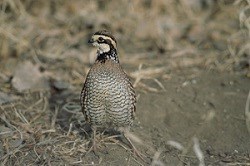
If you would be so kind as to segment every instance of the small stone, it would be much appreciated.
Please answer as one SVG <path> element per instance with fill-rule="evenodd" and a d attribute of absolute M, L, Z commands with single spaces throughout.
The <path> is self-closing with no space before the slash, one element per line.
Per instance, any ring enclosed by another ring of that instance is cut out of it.
<path fill-rule="evenodd" d="M 17 97 L 13 95 L 7 94 L 3 92 L 0 92 L 0 105 L 3 104 L 9 103 L 12 102 L 17 99 Z"/>
<path fill-rule="evenodd" d="M 30 61 L 26 61 L 28 62 L 21 63 L 16 67 L 12 81 L 12 84 L 14 88 L 21 92 L 21 91 L 30 90 L 42 90 L 49 89 L 49 83 L 48 78 L 44 75 L 46 75 L 45 72 L 41 72 L 39 66 L 40 65 L 35 65 L 30 62 Z"/>
<path fill-rule="evenodd" d="M 58 80 L 54 82 L 53 83 L 54 87 L 59 90 L 64 90 L 69 88 L 70 84 L 66 82 Z"/>

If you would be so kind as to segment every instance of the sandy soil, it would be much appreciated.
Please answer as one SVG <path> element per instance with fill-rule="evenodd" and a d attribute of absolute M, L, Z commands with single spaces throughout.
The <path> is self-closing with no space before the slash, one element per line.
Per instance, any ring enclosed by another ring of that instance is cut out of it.
<path fill-rule="evenodd" d="M 246 98 L 250 87 L 250 80 L 238 75 L 213 72 L 207 72 L 203 71 L 190 77 L 190 73 L 182 73 L 173 76 L 173 80 L 163 81 L 166 91 L 159 94 L 141 94 L 138 106 L 138 118 L 143 130 L 135 128 L 135 132 L 137 132 L 148 139 L 149 143 L 153 144 L 155 148 L 162 150 L 162 161 L 168 165 L 176 165 L 181 161 L 187 165 L 197 165 L 197 159 L 195 159 L 193 151 L 193 137 L 198 137 L 202 151 L 204 152 L 206 165 L 222 165 L 228 162 L 232 163 L 240 160 L 241 162 L 245 161 L 249 163 L 249 134 L 246 128 L 244 114 Z M 187 150 L 182 153 L 171 148 L 167 145 L 169 140 L 173 140 L 182 144 Z"/>

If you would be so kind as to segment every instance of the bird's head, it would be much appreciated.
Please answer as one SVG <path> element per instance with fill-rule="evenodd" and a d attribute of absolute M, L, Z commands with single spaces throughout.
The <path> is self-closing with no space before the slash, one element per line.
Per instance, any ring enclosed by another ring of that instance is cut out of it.
<path fill-rule="evenodd" d="M 112 35 L 111 33 L 105 30 L 102 30 L 97 32 L 92 35 L 90 41 L 89 39 L 89 43 L 90 43 L 95 46 L 98 47 L 98 52 L 99 50 L 100 54 L 109 52 L 112 49 L 116 50 L 117 46 L 116 40 Z"/>

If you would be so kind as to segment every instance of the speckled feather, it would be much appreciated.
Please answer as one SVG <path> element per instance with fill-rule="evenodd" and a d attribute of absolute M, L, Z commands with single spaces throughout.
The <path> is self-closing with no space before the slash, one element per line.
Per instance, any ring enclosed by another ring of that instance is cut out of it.
<path fill-rule="evenodd" d="M 87 121 L 94 125 L 99 126 L 107 124 L 111 124 L 118 127 L 124 127 L 132 125 L 134 119 L 135 107 L 136 99 L 134 90 L 132 86 L 128 77 L 121 67 L 120 64 L 110 59 L 108 59 L 103 62 L 97 60 L 91 68 L 88 74 L 83 88 L 81 94 L 81 102 L 82 110 L 84 114 Z"/>

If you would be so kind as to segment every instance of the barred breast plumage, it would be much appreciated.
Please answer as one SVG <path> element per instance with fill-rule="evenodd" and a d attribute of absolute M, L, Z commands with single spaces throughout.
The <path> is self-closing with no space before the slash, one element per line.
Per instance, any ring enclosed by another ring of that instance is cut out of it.
<path fill-rule="evenodd" d="M 127 75 L 123 70 L 120 65 L 117 55 L 116 45 L 116 41 L 110 33 L 106 31 L 100 31 L 95 33 L 92 37 L 90 41 L 93 45 L 98 47 L 97 55 L 98 54 L 96 61 L 90 70 L 86 78 L 85 83 L 83 89 L 81 93 L 81 101 L 82 109 L 87 121 L 96 126 L 102 126 L 106 124 L 111 124 L 115 126 L 122 127 L 130 126 L 133 122 L 134 116 L 136 99 L 134 90 Z"/>

